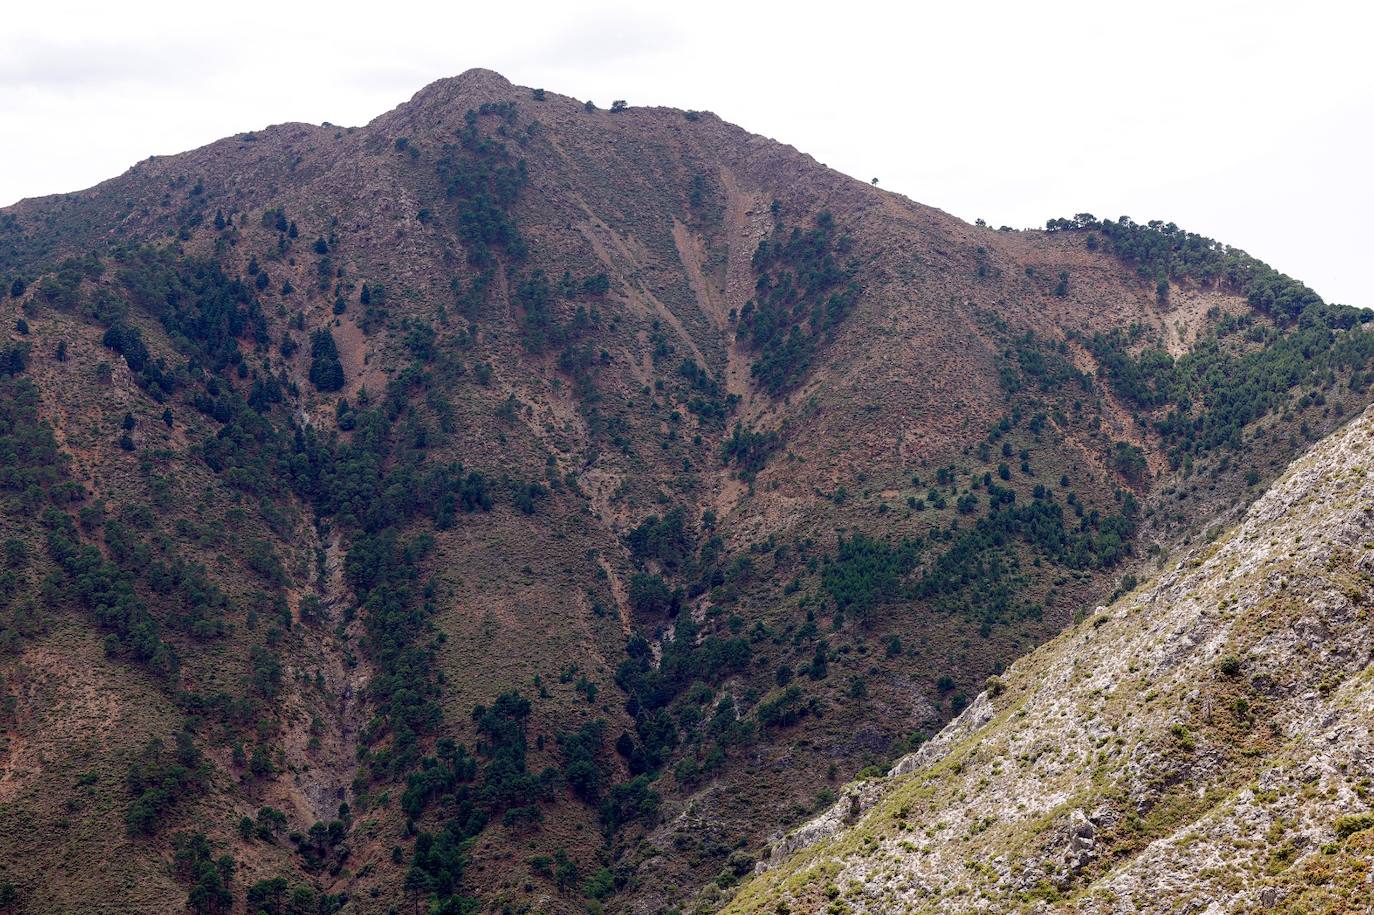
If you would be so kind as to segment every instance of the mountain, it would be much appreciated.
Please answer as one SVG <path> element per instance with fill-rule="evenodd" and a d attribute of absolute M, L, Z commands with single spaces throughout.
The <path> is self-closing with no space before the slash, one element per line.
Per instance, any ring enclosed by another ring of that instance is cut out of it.
<path fill-rule="evenodd" d="M 436 83 L 363 128 L 286 124 L 241 134 L 181 155 L 149 159 L 87 192 L 24 201 L 0 212 L 5 341 L 0 352 L 0 524 L 6 562 L 0 612 L 0 901 L 22 911 L 587 911 L 653 912 L 708 908 L 751 871 L 771 835 L 809 819 L 855 774 L 881 772 L 964 710 L 986 681 L 1079 616 L 1227 526 L 1292 458 L 1369 405 L 1374 353 L 1367 312 L 1332 303 L 1245 253 L 1163 223 L 1076 216 L 1032 232 L 972 225 L 839 173 L 705 112 L 585 103 L 477 70 Z"/>
<path fill-rule="evenodd" d="M 1368 411 L 1295 462 L 1234 528 L 1189 550 L 1157 576 L 1012 665 L 932 741 L 897 763 L 888 778 L 852 784 L 834 810 L 777 845 L 774 866 L 740 892 L 726 912 L 948 912 L 987 911 L 1126 912 L 1369 912 L 1369 867 L 1374 821 L 1370 808 L 1371 659 L 1374 653 L 1369 624 L 1374 495 L 1365 468 L 1374 440 L 1374 415 Z"/>

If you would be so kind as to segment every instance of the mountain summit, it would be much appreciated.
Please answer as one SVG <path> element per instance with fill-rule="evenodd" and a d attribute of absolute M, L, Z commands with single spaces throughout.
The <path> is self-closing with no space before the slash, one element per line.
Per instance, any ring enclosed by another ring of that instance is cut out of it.
<path fill-rule="evenodd" d="M 991 677 L 1086 613 L 1225 529 L 1292 459 L 1370 404 L 1374 349 L 1367 313 L 1334 304 L 1245 253 L 1165 223 L 1075 215 L 1034 231 L 972 225 L 845 175 L 705 112 L 592 104 L 470 69 L 359 128 L 287 124 L 245 132 L 180 155 L 151 158 L 95 188 L 0 209 L 0 276 L 7 338 L 0 353 L 0 524 L 5 553 L 0 603 L 0 900 L 23 911 L 109 911 L 707 911 L 721 904 L 787 831 L 829 808 L 849 779 L 885 771 L 966 710 Z"/>

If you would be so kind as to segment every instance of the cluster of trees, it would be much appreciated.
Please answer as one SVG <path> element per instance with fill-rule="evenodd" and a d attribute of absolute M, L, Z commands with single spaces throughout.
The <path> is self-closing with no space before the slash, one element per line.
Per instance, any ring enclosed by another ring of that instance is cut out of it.
<path fill-rule="evenodd" d="M 80 606 L 92 613 L 107 633 L 105 650 L 110 654 L 128 656 L 164 680 L 171 682 L 179 667 L 179 661 L 173 647 L 163 639 L 159 624 L 135 589 L 136 575 L 107 561 L 96 547 L 82 543 L 71 516 L 50 506 L 44 513 L 48 552 L 64 574 L 65 593 Z"/>
<path fill-rule="evenodd" d="M 497 251 L 503 251 L 513 262 L 525 259 L 529 248 L 513 216 L 513 208 L 528 178 L 525 160 L 513 157 L 502 138 L 518 123 L 518 108 L 513 102 L 487 103 L 466 113 L 458 144 L 447 146 L 435 166 L 449 198 L 455 202 L 458 234 L 477 273 L 465 284 L 455 279 L 453 288 L 461 312 L 474 321 L 486 300 L 497 270 Z M 600 298 L 610 290 L 610 278 L 603 272 L 575 281 L 568 270 L 556 284 L 539 268 L 520 278 L 512 265 L 508 269 L 512 299 L 521 308 L 523 345 L 532 353 L 540 353 L 551 347 L 559 349 L 558 367 L 572 377 L 581 396 L 594 398 L 592 368 L 610 361 L 607 351 L 597 352 L 591 341 L 591 330 L 598 321 L 597 310 L 580 303 L 565 320 L 558 299 Z M 482 130 L 482 118 L 500 119 L 492 137 Z"/>
<path fill-rule="evenodd" d="M 84 300 L 82 286 L 84 281 L 98 280 L 104 274 L 104 265 L 98 256 L 90 255 L 66 259 L 60 264 L 55 272 L 45 277 L 34 290 L 33 303 L 60 311 L 75 312 L 81 309 Z M 90 305 L 90 311 L 98 315 L 116 303 L 109 296 L 98 295 Z"/>
<path fill-rule="evenodd" d="M 249 374 L 238 341 L 246 335 L 262 346 L 268 341 L 266 323 L 254 291 L 241 281 L 227 276 L 215 261 L 178 256 L 164 249 L 141 247 L 122 249 L 115 253 L 120 286 L 100 289 L 94 301 L 93 315 L 107 327 L 102 343 L 123 356 L 141 387 L 161 403 L 189 377 L 195 377 L 204 371 L 221 372 L 233 367 L 242 378 Z M 138 329 L 129 322 L 129 313 L 134 306 L 157 318 L 178 350 L 192 358 L 184 368 L 170 369 L 164 359 L 153 359 Z"/>
<path fill-rule="evenodd" d="M 736 464 L 741 480 L 750 481 L 763 469 L 768 459 L 780 446 L 780 437 L 773 431 L 759 432 L 746 428 L 740 423 L 736 423 L 731 435 L 723 441 L 721 448 L 722 459 L 728 464 Z"/>
<path fill-rule="evenodd" d="M 448 740 L 440 740 L 437 756 L 425 758 L 419 771 L 410 777 L 402 808 L 414 820 L 431 802 L 441 802 L 445 819 L 440 831 L 419 831 L 405 885 L 407 892 L 432 898 L 432 911 L 466 912 L 477 903 L 463 892 L 462 880 L 470 844 L 490 820 L 498 816 L 508 825 L 536 823 L 542 818 L 541 801 L 552 800 L 560 775 L 550 768 L 537 776 L 527 770 L 527 727 L 531 703 L 517 692 L 504 692 L 489 706 L 474 706 L 471 715 L 481 737 L 476 753 L 482 760 L 480 783 L 476 779 L 478 761 Z"/>
<path fill-rule="evenodd" d="M 17 495 L 29 510 L 36 509 L 47 500 L 47 491 L 61 480 L 65 459 L 50 428 L 39 416 L 40 398 L 37 389 L 28 379 L 0 376 L 0 492 Z"/>
<path fill-rule="evenodd" d="M 369 692 L 375 715 L 363 734 L 365 745 L 375 745 L 388 735 L 391 739 L 383 748 L 364 751 L 360 760 L 374 778 L 400 775 L 412 769 L 420 757 L 419 738 L 435 729 L 443 717 L 437 700 L 441 690 L 435 676 L 434 650 L 421 641 L 430 628 L 429 618 L 437 611 L 432 587 L 418 585 L 418 565 L 433 543 L 427 534 L 405 540 L 390 526 L 378 532 L 362 532 L 356 536 L 345 557 L 345 570 L 359 600 L 365 632 L 364 649 L 377 667 Z"/>
<path fill-rule="evenodd" d="M 647 518 L 627 535 L 626 542 L 633 557 L 639 560 L 652 559 L 657 561 L 667 570 L 678 570 L 693 558 L 696 547 L 696 537 L 687 519 L 685 507 L 676 506 L 661 517 L 654 515 Z"/>
<path fill-rule="evenodd" d="M 854 264 L 842 267 L 837 259 L 849 253 L 851 243 L 847 236 L 839 236 L 832 214 L 822 211 L 809 231 L 795 227 L 788 233 L 779 222 L 770 238 L 761 241 L 751 261 L 758 276 L 755 299 L 747 303 L 739 315 L 739 328 L 750 348 L 757 354 L 750 372 L 764 388 L 777 396 L 794 387 L 805 374 L 821 341 L 838 327 L 856 303 L 861 290 L 854 278 Z"/>
<path fill-rule="evenodd" d="M 287 233 L 293 238 L 298 237 L 298 232 L 293 221 L 289 221 L 282 206 L 272 209 L 264 210 L 260 222 L 261 226 L 282 233 Z"/>
<path fill-rule="evenodd" d="M 350 854 L 350 849 L 345 840 L 351 823 L 351 811 L 346 803 L 339 806 L 339 818 L 327 822 L 317 821 L 304 832 L 295 831 L 289 836 L 302 860 L 302 866 L 309 871 L 319 871 L 329 864 L 331 874 L 337 875 Z"/>
<path fill-rule="evenodd" d="M 230 887 L 236 864 L 230 855 L 215 856 L 209 840 L 203 832 L 181 833 L 173 837 L 173 873 L 184 883 L 191 884 L 186 906 L 193 913 L 218 913 L 230 910 L 234 900 Z"/>
<path fill-rule="evenodd" d="M 687 381 L 690 387 L 687 403 L 688 411 L 699 417 L 703 423 L 719 428 L 723 426 L 725 420 L 734 410 L 739 400 L 739 395 L 727 394 L 719 383 L 712 378 L 706 370 L 692 359 L 684 358 L 678 367 L 678 375 Z"/>
<path fill-rule="evenodd" d="M 368 692 L 375 712 L 364 733 L 363 779 L 407 775 L 421 762 L 421 739 L 437 730 L 442 719 L 429 620 L 435 611 L 433 585 L 421 581 L 417 567 L 433 543 L 430 535 L 404 536 L 404 529 L 418 517 L 429 517 L 439 529 L 452 526 L 459 512 L 490 510 L 494 494 L 486 476 L 458 465 L 428 465 L 423 427 L 409 402 L 410 392 L 425 381 L 413 366 L 392 382 L 379 402 L 366 409 L 347 409 L 354 433 L 346 444 L 302 428 L 285 432 L 229 391 L 219 398 L 230 402 L 223 428 L 201 447 L 209 464 L 252 492 L 293 491 L 355 534 L 345 557 L 345 571 L 358 596 L 365 635 L 363 647 L 377 670 Z M 467 777 L 465 763 L 455 759 L 422 771 L 423 778 L 445 783 Z M 411 794 L 411 806 L 421 808 L 432 793 L 423 779 Z M 444 858 L 444 843 L 433 854 Z"/>
<path fill-rule="evenodd" d="M 245 909 L 253 915 L 331 915 L 341 909 L 346 901 L 343 895 L 319 893 L 308 885 L 297 885 L 293 887 L 285 877 L 276 877 L 257 881 L 245 890 Z"/>
<path fill-rule="evenodd" d="M 512 290 L 512 296 L 523 312 L 523 335 L 525 348 L 533 353 L 541 353 L 558 330 L 557 317 L 553 311 L 554 294 L 551 286 L 543 270 L 536 269 Z"/>
<path fill-rule="evenodd" d="M 441 738 L 437 741 L 435 754 L 425 756 L 421 761 L 418 769 L 408 776 L 406 788 L 401 799 L 401 808 L 412 820 L 417 819 L 423 814 L 427 806 L 442 796 L 454 794 L 459 786 L 473 782 L 477 775 L 477 761 L 464 746 L 456 744 L 451 738 Z"/>
<path fill-rule="evenodd" d="M 625 707 L 634 720 L 634 732 L 623 732 L 614 744 L 633 777 L 629 782 L 611 787 L 601 804 L 603 825 L 610 831 L 633 819 L 654 817 L 659 800 L 652 786 L 674 751 L 686 741 L 691 749 L 673 770 L 678 783 L 689 784 L 724 767 L 727 747 L 750 738 L 757 731 L 753 720 L 740 718 L 731 695 L 722 696 L 712 713 L 713 686 L 726 678 L 747 671 L 752 655 L 751 638 L 760 637 L 756 631 L 741 637 L 742 620 L 732 616 L 729 632 L 718 632 L 678 611 L 685 599 L 696 597 L 714 588 L 713 594 L 724 600 L 752 574 L 753 562 L 748 556 L 728 562 L 720 536 L 707 536 L 703 542 L 683 507 L 674 507 L 662 515 L 650 515 L 626 535 L 627 548 L 641 567 L 629 578 L 629 601 L 637 614 L 651 618 L 664 615 L 676 617 L 674 637 L 661 643 L 657 664 L 646 640 L 636 634 L 627 642 L 627 658 L 617 667 L 616 682 L 629 696 Z M 662 575 L 644 569 L 650 562 L 673 580 L 687 583 L 676 587 Z M 715 521 L 709 514 L 702 519 L 703 534 L 711 530 Z"/>
<path fill-rule="evenodd" d="M 656 772 L 666 760 L 669 752 L 678 745 L 680 737 L 677 724 L 667 707 L 696 682 L 717 683 L 724 677 L 746 670 L 753 653 L 749 641 L 742 637 L 723 637 L 713 634 L 701 638 L 701 627 L 684 614 L 678 618 L 674 638 L 663 643 L 659 663 L 655 666 L 648 642 L 638 635 L 632 636 L 627 646 L 627 658 L 617 668 L 616 682 L 628 695 L 627 709 L 634 718 L 637 740 L 627 734 L 617 740 L 617 749 L 626 759 L 632 775 Z"/>
<path fill-rule="evenodd" d="M 105 540 L 113 558 L 116 553 L 115 542 L 124 561 L 116 559 L 124 569 L 131 571 L 141 568 L 144 580 L 154 593 L 170 598 L 170 625 L 200 641 L 223 636 L 226 631 L 225 618 L 231 610 L 229 596 L 209 579 L 204 566 L 175 557 L 170 560 L 152 559 L 138 565 L 129 564 L 147 556 L 147 551 L 119 520 L 112 520 L 105 525 Z"/>
<path fill-rule="evenodd" d="M 46 623 L 39 604 L 31 594 L 24 594 L 28 583 L 23 571 L 29 563 L 28 544 L 17 536 L 5 539 L 3 547 L 3 569 L 0 573 L 0 610 L 10 610 L 9 618 L 0 623 L 0 652 L 8 653 L 18 650 L 20 639 L 45 631 Z M 0 714 L 3 714 L 3 704 L 0 704 Z"/>
<path fill-rule="evenodd" d="M 1110 462 L 1112 467 L 1130 482 L 1135 483 L 1141 482 L 1146 477 L 1148 470 L 1147 460 L 1143 451 L 1139 446 L 1126 442 L 1113 442 L 1110 454 Z"/>
<path fill-rule="evenodd" d="M 131 247 L 114 251 L 119 283 L 97 286 L 90 296 L 83 295 L 83 281 L 100 279 L 105 272 L 105 263 L 95 256 L 64 261 L 55 273 L 45 278 L 35 294 L 35 302 L 57 310 L 87 314 L 106 327 L 103 343 L 124 357 L 141 388 L 162 402 L 187 378 L 207 367 L 217 372 L 231 365 L 246 374 L 237 340 L 247 333 L 260 343 L 266 341 L 266 324 L 251 289 L 240 281 L 227 277 L 214 261 L 181 257 L 161 248 Z M 177 347 L 197 357 L 187 366 L 171 369 L 164 359 L 153 359 L 138 329 L 128 321 L 133 306 L 141 307 L 160 321 Z M 6 355 L 11 374 L 21 369 L 26 352 Z M 58 359 L 62 359 L 66 346 L 59 344 Z"/>
<path fill-rule="evenodd" d="M 457 205 L 457 228 L 472 263 L 483 271 L 495 269 L 493 247 L 500 247 L 517 260 L 526 254 L 526 244 L 511 215 L 511 209 L 528 178 L 524 159 L 515 160 L 502 142 L 483 134 L 478 123 L 483 116 L 497 116 L 510 125 L 514 124 L 517 112 L 513 103 L 499 105 L 485 104 L 477 110 L 468 110 L 456 146 L 446 147 L 436 166 L 447 196 Z"/>
<path fill-rule="evenodd" d="M 986 491 L 986 510 L 968 529 L 934 529 L 926 535 L 889 543 L 860 533 L 839 538 L 835 550 L 820 567 L 820 585 L 838 614 L 851 613 L 861 618 L 875 607 L 899 601 L 922 600 L 942 611 L 977 618 L 985 635 L 995 625 L 1027 618 L 1038 618 L 1043 608 L 1022 598 L 1029 577 L 1022 573 L 1019 544 L 1023 544 L 1042 557 L 1073 570 L 1111 567 L 1129 553 L 1139 508 L 1130 492 L 1118 492 L 1119 510 L 1107 516 L 1085 509 L 1070 495 L 1079 523 L 1071 525 L 1052 490 L 1039 483 L 1028 501 L 1019 502 L 1016 490 L 995 481 L 1011 479 L 1011 467 L 1002 462 L 996 476 L 988 471 L 957 499 L 957 510 L 970 516 L 984 503 L 975 490 Z M 1116 457 L 1127 476 L 1138 474 L 1145 458 L 1127 447 Z M 953 472 L 942 466 L 936 474 L 940 486 L 953 486 Z M 933 486 L 927 499 L 938 507 L 945 505 L 943 495 Z M 994 434 L 998 438 L 1020 421 L 1019 413 L 1014 422 L 1010 417 Z M 825 652 L 821 650 L 809 669 L 824 671 Z M 985 446 L 980 453 L 985 461 L 991 458 L 991 448 Z M 1002 443 L 1004 456 L 1015 454 L 1009 443 Z"/>
<path fill-rule="evenodd" d="M 905 580 L 915 567 L 924 544 L 922 538 L 907 539 L 892 545 L 859 533 L 847 538 L 840 536 L 834 557 L 827 560 L 822 572 L 822 585 L 832 599 L 836 610 L 861 616 L 873 607 L 899 599 L 908 591 Z"/>
<path fill-rule="evenodd" d="M 1130 492 L 1121 493 L 1120 511 L 1105 517 L 1095 510 L 1085 513 L 1075 530 L 1065 522 L 1063 509 L 1051 491 L 1040 485 L 1029 502 L 1017 503 L 996 495 L 990 497 L 989 510 L 969 529 L 954 535 L 953 543 L 923 570 L 913 586 L 913 594 L 943 611 L 980 618 L 984 635 L 996 624 L 1024 618 L 1038 618 L 1043 608 L 1020 599 L 1022 581 L 1020 563 L 1012 543 L 1019 540 L 1061 566 L 1073 569 L 1109 568 L 1129 554 L 1137 523 L 1138 505 Z"/>
<path fill-rule="evenodd" d="M 600 312 L 594 303 L 578 302 L 569 317 L 563 317 L 568 307 L 558 299 L 599 298 L 609 290 L 609 278 L 602 272 L 586 278 L 580 283 L 574 281 L 569 271 L 555 287 L 541 269 L 535 269 L 519 282 L 512 282 L 512 298 L 522 311 L 522 340 L 527 351 L 538 354 L 550 348 L 559 349 L 558 368 L 572 378 L 575 389 L 583 401 L 594 402 L 597 398 L 594 383 L 594 368 L 610 362 L 610 354 L 604 348 L 598 353 L 595 343 L 595 331 L 600 322 Z"/>
<path fill-rule="evenodd" d="M 605 732 L 605 722 L 599 719 L 584 725 L 575 731 L 560 733 L 557 738 L 563 761 L 563 776 L 575 796 L 588 805 L 598 805 L 602 799 L 608 779 L 608 765 L 604 754 Z"/>
<path fill-rule="evenodd" d="M 213 915 L 233 910 L 234 896 L 231 886 L 236 866 L 234 859 L 228 855 L 215 856 L 211 842 L 203 832 L 177 834 L 173 839 L 173 873 L 184 883 L 190 884 L 187 900 L 188 910 L 199 915 Z M 313 887 L 303 884 L 293 886 L 284 876 L 258 880 L 244 890 L 244 908 L 252 915 L 335 915 L 347 901 L 346 896 L 317 892 Z"/>
<path fill-rule="evenodd" d="M 747 557 L 737 557 L 727 565 L 724 542 L 719 535 L 711 534 L 701 541 L 693 523 L 687 517 L 685 509 L 679 506 L 670 510 L 661 518 L 656 515 L 650 516 L 626 535 L 626 545 L 639 567 L 631 576 L 628 589 L 629 604 L 641 617 L 676 616 L 685 599 L 693 599 L 712 590 L 721 599 L 729 599 L 729 594 L 752 575 L 752 561 Z M 646 564 L 654 561 L 663 573 L 686 585 L 676 587 Z M 713 514 L 708 511 L 701 520 L 704 535 L 714 527 Z"/>
<path fill-rule="evenodd" d="M 483 740 L 478 747 L 479 754 L 485 758 L 481 788 L 478 795 L 482 803 L 490 812 L 516 812 L 511 819 L 519 821 L 534 821 L 540 818 L 537 799 L 549 799 L 554 778 L 552 772 L 537 776 L 527 770 L 527 727 L 531 703 L 517 692 L 506 692 L 499 695 L 490 707 L 478 706 L 473 709 L 472 717 Z"/>
<path fill-rule="evenodd" d="M 246 284 L 225 274 L 217 261 L 180 256 L 166 249 L 142 247 L 117 253 L 118 279 L 127 292 L 129 305 L 140 307 L 160 321 L 175 346 L 181 351 L 193 351 L 207 370 L 218 372 L 240 365 L 243 360 L 238 341 L 246 336 L 259 346 L 268 344 L 266 321 L 257 298 Z"/>
<path fill-rule="evenodd" d="M 681 607 L 684 592 L 679 588 L 672 588 L 666 580 L 660 575 L 639 571 L 632 574 L 627 591 L 627 597 L 631 607 L 638 616 L 649 618 L 662 615 L 675 616 Z"/>
<path fill-rule="evenodd" d="M 102 344 L 123 356 L 139 387 L 159 402 L 163 402 L 178 387 L 175 373 L 168 371 L 165 360 L 152 358 L 138 329 L 121 321 L 117 321 L 109 326 L 102 338 Z"/>
<path fill-rule="evenodd" d="M 1085 212 L 1070 218 L 1050 219 L 1046 225 L 1050 231 L 1084 231 L 1102 234 L 1113 253 L 1127 263 L 1136 265 L 1139 275 L 1156 283 L 1164 282 L 1167 296 L 1167 281 L 1188 279 L 1205 286 L 1219 285 L 1245 295 L 1251 304 L 1279 320 L 1294 321 L 1310 306 L 1323 304 L 1321 298 L 1309 288 L 1244 252 L 1195 233 L 1180 229 L 1177 225 L 1156 220 L 1140 225 L 1124 215 L 1117 220 L 1100 220 Z"/>
<path fill-rule="evenodd" d="M 131 835 L 146 836 L 154 833 L 162 819 L 185 798 L 198 795 L 207 789 L 211 766 L 195 745 L 192 735 L 184 730 L 176 733 L 175 750 L 169 751 L 161 739 L 155 738 L 147 743 L 136 760 L 131 765 L 125 782 L 133 799 L 126 813 L 126 825 Z"/>
<path fill-rule="evenodd" d="M 308 372 L 308 378 L 317 389 L 324 392 L 340 391 L 345 385 L 345 376 L 336 343 L 331 332 L 326 327 L 313 332 L 311 336 L 311 361 Z"/>
<path fill-rule="evenodd" d="M 1058 392 L 1075 386 L 1085 392 L 1091 389 L 1091 378 L 1072 364 L 1067 353 L 1067 344 L 1062 341 L 1056 344 L 1038 337 L 1032 330 L 1012 340 L 1010 346 L 1003 352 L 999 365 L 999 374 L 1002 386 L 1010 394 L 1016 394 L 1030 385 L 1044 393 Z"/>
<path fill-rule="evenodd" d="M 1134 356 L 1130 348 L 1139 332 L 1138 328 L 1123 330 L 1118 328 L 1106 333 L 1097 332 L 1088 341 L 1088 347 L 1097 361 L 1100 370 L 1117 394 L 1143 407 L 1152 408 L 1162 405 L 1177 396 L 1173 357 L 1164 350 L 1150 346 Z"/>
<path fill-rule="evenodd" d="M 1286 404 L 1295 390 L 1334 378 L 1338 372 L 1357 377 L 1374 366 L 1374 335 L 1360 327 L 1371 319 L 1367 312 L 1341 306 L 1315 305 L 1307 307 L 1298 321 L 1291 326 L 1263 327 L 1246 318 L 1221 320 L 1216 333 L 1198 342 L 1190 351 L 1178 358 L 1152 345 L 1134 352 L 1130 333 L 1095 334 L 1087 342 L 1109 384 L 1122 397 L 1146 409 L 1165 409 L 1166 415 L 1154 424 L 1170 449 L 1171 463 L 1177 468 L 1188 455 L 1201 455 L 1219 447 L 1244 448 L 1244 428 Z"/>
<path fill-rule="evenodd" d="M 27 367 L 31 348 L 27 342 L 21 340 L 20 342 L 7 344 L 0 348 L 0 377 L 7 377 L 17 375 L 25 371 Z"/>
<path fill-rule="evenodd" d="M 790 727 L 808 714 L 819 714 L 818 701 L 813 697 L 808 697 L 799 686 L 791 684 L 759 704 L 756 713 L 761 728 L 783 728 Z"/>

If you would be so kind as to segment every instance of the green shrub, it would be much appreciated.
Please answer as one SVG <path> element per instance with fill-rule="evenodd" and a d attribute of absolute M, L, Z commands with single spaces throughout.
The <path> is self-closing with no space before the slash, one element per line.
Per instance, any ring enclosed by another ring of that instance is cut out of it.
<path fill-rule="evenodd" d="M 1357 833 L 1374 828 L 1374 813 L 1363 813 L 1359 814 L 1343 816 L 1337 819 L 1334 825 L 1336 834 L 1339 839 L 1344 840 Z"/>

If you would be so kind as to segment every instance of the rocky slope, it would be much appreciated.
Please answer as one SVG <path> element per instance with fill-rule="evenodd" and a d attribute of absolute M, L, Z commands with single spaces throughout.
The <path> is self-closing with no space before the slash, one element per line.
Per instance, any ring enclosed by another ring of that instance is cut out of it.
<path fill-rule="evenodd" d="M 809 818 L 855 772 L 881 770 L 964 708 L 987 678 L 1149 568 L 1168 550 L 1237 515 L 1295 453 L 1374 399 L 1374 338 L 1365 313 L 1331 304 L 1249 256 L 1166 225 L 1076 218 L 1037 232 L 974 226 L 842 174 L 702 111 L 592 105 L 475 70 L 436 83 L 364 127 L 282 124 L 142 163 L 98 187 L 0 210 L 0 529 L 5 551 L 0 593 L 0 897 L 35 911 L 270 909 L 297 895 L 318 910 L 669 911 L 704 905 L 748 873 L 770 833 Z"/>
<path fill-rule="evenodd" d="M 1370 742 L 1374 705 L 1374 637 L 1370 625 L 1374 564 L 1374 414 L 1368 411 L 1296 461 L 1231 531 L 1180 556 L 1161 574 L 1014 664 L 933 740 L 897 764 L 887 778 L 853 785 L 834 811 L 777 843 L 765 871 L 738 894 L 726 912 L 1258 912 L 1370 911 L 1374 897 L 1374 804 Z"/>

